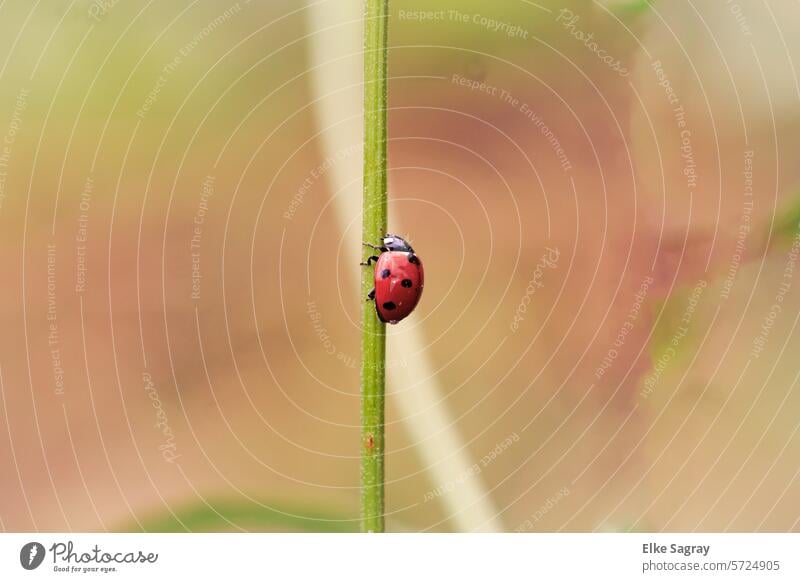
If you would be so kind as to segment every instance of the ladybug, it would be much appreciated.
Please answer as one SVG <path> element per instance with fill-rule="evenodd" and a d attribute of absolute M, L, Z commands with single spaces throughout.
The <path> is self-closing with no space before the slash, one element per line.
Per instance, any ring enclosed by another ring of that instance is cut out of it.
<path fill-rule="evenodd" d="M 424 287 L 424 273 L 422 263 L 409 243 L 401 237 L 393 234 L 387 234 L 383 237 L 381 247 L 367 243 L 363 244 L 381 253 L 376 256 L 370 256 L 363 266 L 370 266 L 375 262 L 374 279 L 374 287 L 368 296 L 368 300 L 374 300 L 378 317 L 384 323 L 395 324 L 410 315 L 419 301 Z"/>

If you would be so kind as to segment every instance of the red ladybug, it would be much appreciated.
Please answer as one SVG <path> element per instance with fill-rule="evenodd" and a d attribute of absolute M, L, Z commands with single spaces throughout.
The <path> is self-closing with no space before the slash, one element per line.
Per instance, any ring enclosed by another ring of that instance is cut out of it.
<path fill-rule="evenodd" d="M 410 244 L 401 237 L 391 234 L 387 234 L 383 237 L 381 246 L 375 246 L 367 243 L 363 243 L 381 253 L 377 256 L 370 256 L 364 265 L 368 266 L 375 262 L 374 279 L 376 287 L 369 293 L 368 298 L 375 301 L 377 314 L 382 322 L 395 324 L 410 315 L 420 299 L 424 285 L 424 275 L 423 266 Z"/>

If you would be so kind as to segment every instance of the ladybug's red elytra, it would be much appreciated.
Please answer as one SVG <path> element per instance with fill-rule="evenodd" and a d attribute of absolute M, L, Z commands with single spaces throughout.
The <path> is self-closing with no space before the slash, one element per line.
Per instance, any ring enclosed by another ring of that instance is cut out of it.
<path fill-rule="evenodd" d="M 369 257 L 362 265 L 369 266 L 374 262 L 374 289 L 368 294 L 368 299 L 375 301 L 378 317 L 383 323 L 395 324 L 409 316 L 419 302 L 424 286 L 424 272 L 422 263 L 409 243 L 401 237 L 393 234 L 387 234 L 383 237 L 381 247 L 366 243 L 364 245 L 379 251 L 379 255 Z"/>

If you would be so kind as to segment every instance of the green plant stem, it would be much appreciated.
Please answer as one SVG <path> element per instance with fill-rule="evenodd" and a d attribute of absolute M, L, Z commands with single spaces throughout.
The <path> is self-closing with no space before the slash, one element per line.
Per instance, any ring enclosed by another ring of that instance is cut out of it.
<path fill-rule="evenodd" d="M 365 0 L 364 36 L 365 106 L 363 221 L 363 241 L 378 245 L 387 228 L 387 83 L 388 0 Z M 362 358 L 361 381 L 362 408 L 361 412 L 362 428 L 361 440 L 362 532 L 384 532 L 384 446 L 386 326 L 378 319 L 374 304 L 364 300 L 374 285 L 373 269 L 364 268 L 362 273 L 361 296 L 363 304 L 362 313 Z M 362 254 L 365 261 L 373 252 L 365 246 Z"/>

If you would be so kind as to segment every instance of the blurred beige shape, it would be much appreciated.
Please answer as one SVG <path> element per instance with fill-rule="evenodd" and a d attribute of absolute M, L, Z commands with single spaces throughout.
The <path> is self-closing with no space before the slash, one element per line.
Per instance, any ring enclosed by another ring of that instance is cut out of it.
<path fill-rule="evenodd" d="M 322 142 L 328 156 L 343 151 L 362 140 L 362 114 L 363 94 L 361 1 L 349 0 L 345 2 L 328 1 L 310 5 L 307 11 L 309 25 L 313 94 L 318 101 L 315 108 Z M 401 415 L 401 421 L 409 433 L 435 487 L 455 481 L 474 464 L 443 398 L 443 391 L 436 381 L 436 372 L 426 350 L 426 342 L 420 328 L 411 321 L 404 326 L 389 328 L 388 339 L 389 360 L 413 362 L 413 366 L 392 366 L 388 368 L 387 389 Z M 349 156 L 341 163 L 335 164 L 327 175 L 331 191 L 336 197 L 334 206 L 343 234 L 342 242 L 349 255 L 352 289 L 358 289 L 359 273 L 360 226 L 347 228 L 361 213 L 361 156 Z M 500 531 L 502 527 L 488 492 L 477 477 L 460 482 L 458 487 L 440 498 L 448 516 L 460 531 Z M 392 221 L 392 228 L 397 229 L 397 223 Z"/>

